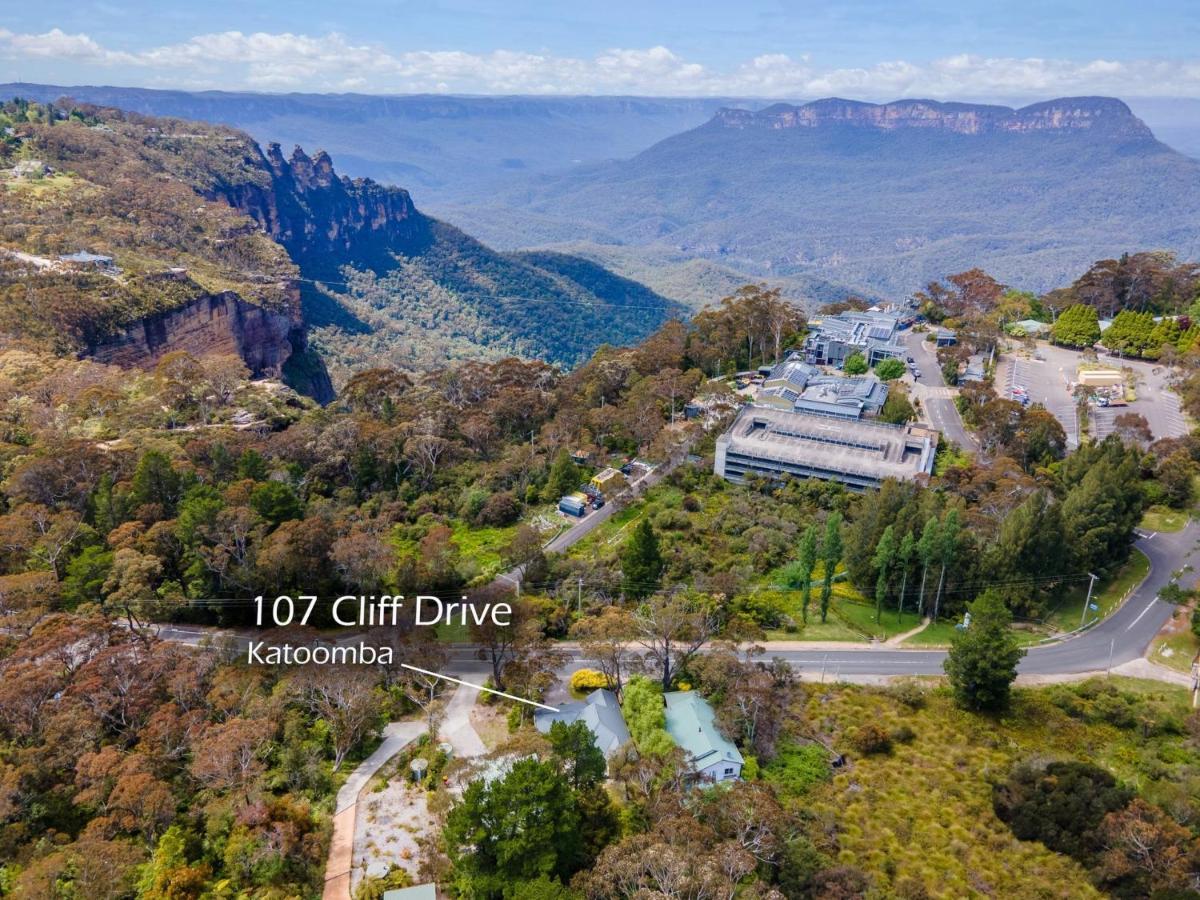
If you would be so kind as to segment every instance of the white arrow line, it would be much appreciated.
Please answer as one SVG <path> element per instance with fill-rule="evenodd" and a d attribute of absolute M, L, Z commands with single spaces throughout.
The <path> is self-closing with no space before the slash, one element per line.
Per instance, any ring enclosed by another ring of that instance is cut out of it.
<path fill-rule="evenodd" d="M 432 671 L 410 665 L 402 662 L 400 667 L 473 688 L 557 713 L 560 709 L 523 698 L 514 695 Z"/>

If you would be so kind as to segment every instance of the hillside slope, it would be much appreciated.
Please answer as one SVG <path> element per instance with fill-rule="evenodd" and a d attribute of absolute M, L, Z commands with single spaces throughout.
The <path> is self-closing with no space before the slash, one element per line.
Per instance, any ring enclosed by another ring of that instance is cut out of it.
<path fill-rule="evenodd" d="M 499 254 L 456 228 L 420 213 L 406 190 L 336 175 L 329 155 L 319 151 L 311 158 L 298 147 L 286 158 L 275 143 L 263 155 L 270 186 L 243 180 L 217 184 L 211 192 L 257 221 L 262 229 L 286 248 L 305 276 L 302 295 L 305 319 L 314 329 L 314 344 L 327 357 L 337 381 L 366 364 L 386 363 L 409 369 L 424 369 L 467 358 L 533 357 L 569 366 L 585 360 L 600 343 L 624 344 L 641 339 L 668 319 L 686 314 L 685 308 L 628 279 L 621 279 L 584 260 L 561 261 L 546 269 L 535 259 Z M 564 266 L 589 271 L 591 284 L 562 273 Z"/>
<path fill-rule="evenodd" d="M 1162 247 L 1190 257 L 1200 250 L 1200 163 L 1166 147 L 1118 100 L 1076 97 L 1017 109 L 911 100 L 881 105 L 832 100 L 797 106 L 779 104 L 760 111 L 724 109 L 705 125 L 665 140 L 629 160 L 533 182 L 498 196 L 479 216 L 485 222 L 506 204 L 520 209 L 529 241 L 562 241 L 566 222 L 580 222 L 579 234 L 610 241 L 700 256 L 758 275 L 812 275 L 864 291 L 907 292 L 931 278 L 979 264 L 1010 284 L 1037 290 L 1068 281 L 1093 260 L 1138 247 Z M 539 221 L 546 221 L 545 235 L 535 232 Z"/>

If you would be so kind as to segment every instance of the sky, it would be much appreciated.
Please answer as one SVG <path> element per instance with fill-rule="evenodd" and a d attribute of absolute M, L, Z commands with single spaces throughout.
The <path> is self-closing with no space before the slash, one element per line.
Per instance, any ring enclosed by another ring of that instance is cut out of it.
<path fill-rule="evenodd" d="M 906 96 L 963 99 L 1109 94 L 1131 97 L 1200 97 L 1200 19 L 1193 0 L 955 0 L 862 0 L 810 2 L 671 0 L 495 0 L 392 0 L 285 0 L 43 0 L 0 9 L 0 81 L 270 91 L 444 92 L 490 94 L 615 94 L 813 98 L 834 95 L 880 100 Z"/>

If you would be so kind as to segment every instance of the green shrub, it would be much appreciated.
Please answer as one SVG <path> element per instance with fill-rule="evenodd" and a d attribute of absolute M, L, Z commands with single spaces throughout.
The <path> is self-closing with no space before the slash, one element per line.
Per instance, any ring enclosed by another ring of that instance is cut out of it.
<path fill-rule="evenodd" d="M 814 786 L 829 781 L 832 772 L 828 752 L 822 745 L 815 743 L 803 744 L 785 743 L 780 745 L 776 757 L 762 769 L 763 777 L 776 785 L 783 794 L 804 795 Z"/>
<path fill-rule="evenodd" d="M 894 743 L 907 744 L 912 742 L 917 737 L 915 732 L 908 724 L 903 724 L 892 731 L 891 738 Z"/>
<path fill-rule="evenodd" d="M 846 375 L 860 375 L 865 374 L 868 370 L 868 364 L 864 356 L 860 353 L 853 353 L 844 359 L 843 369 Z"/>
<path fill-rule="evenodd" d="M 906 678 L 891 685 L 888 691 L 895 699 L 910 709 L 917 710 L 924 708 L 927 703 L 927 692 L 920 682 Z"/>
<path fill-rule="evenodd" d="M 890 358 L 879 361 L 875 367 L 875 373 L 882 381 L 889 381 L 897 379 L 903 376 L 905 372 L 905 365 L 900 359 Z"/>
<path fill-rule="evenodd" d="M 665 708 L 661 689 L 659 685 L 641 676 L 632 677 L 623 692 L 623 711 L 632 738 L 639 751 L 646 755 L 659 756 L 666 755 L 676 746 L 666 729 Z"/>
<path fill-rule="evenodd" d="M 1046 767 L 1022 765 L 1015 768 L 1006 781 L 996 786 L 993 793 L 993 806 L 998 817 L 1007 823 L 1019 839 L 1040 842 L 1051 849 L 1086 861 L 1100 849 L 1097 834 L 1101 821 L 1110 813 L 1124 808 L 1133 798 L 1134 792 L 1118 783 L 1110 773 L 1090 763 L 1071 761 L 1049 763 Z"/>

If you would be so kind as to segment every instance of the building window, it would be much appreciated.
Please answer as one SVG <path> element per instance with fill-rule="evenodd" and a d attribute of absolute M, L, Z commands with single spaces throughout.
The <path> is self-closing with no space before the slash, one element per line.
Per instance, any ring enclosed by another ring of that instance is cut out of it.
<path fill-rule="evenodd" d="M 726 767 L 725 770 L 725 775 L 731 775 L 734 773 L 734 769 L 731 767 Z"/>

